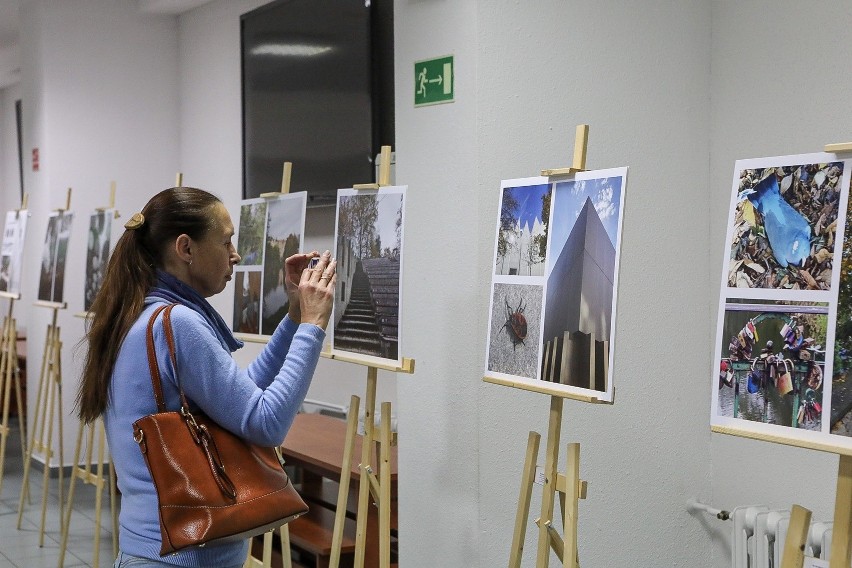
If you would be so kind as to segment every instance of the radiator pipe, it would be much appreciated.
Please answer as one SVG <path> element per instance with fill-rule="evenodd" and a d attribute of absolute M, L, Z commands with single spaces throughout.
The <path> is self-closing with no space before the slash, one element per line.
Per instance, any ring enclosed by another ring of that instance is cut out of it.
<path fill-rule="evenodd" d="M 731 516 L 729 511 L 717 509 L 697 501 L 694 499 L 687 502 L 687 510 L 690 512 L 701 511 L 712 515 L 721 520 L 730 520 Z"/>

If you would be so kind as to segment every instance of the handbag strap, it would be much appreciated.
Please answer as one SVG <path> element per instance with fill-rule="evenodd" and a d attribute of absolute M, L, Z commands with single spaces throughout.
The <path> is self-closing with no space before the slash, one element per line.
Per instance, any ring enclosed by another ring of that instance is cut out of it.
<path fill-rule="evenodd" d="M 153 334 L 153 327 L 158 316 L 163 312 L 163 325 L 170 356 L 174 370 L 181 401 L 181 408 L 180 412 L 196 444 L 200 445 L 203 450 L 215 481 L 223 494 L 235 500 L 237 495 L 235 485 L 225 471 L 225 467 L 215 442 L 206 425 L 198 423 L 190 411 L 189 406 L 178 377 L 174 337 L 170 319 L 171 311 L 177 304 L 170 304 L 166 306 L 159 306 L 149 319 L 146 335 L 147 352 L 154 394 L 159 412 L 166 412 L 160 372 L 156 356 Z"/>
<path fill-rule="evenodd" d="M 170 320 L 171 311 L 177 304 L 171 304 L 166 306 L 159 306 L 151 316 L 148 323 L 146 337 L 147 353 L 154 395 L 157 406 L 159 412 L 165 412 L 166 410 L 159 367 L 156 357 L 156 353 L 153 335 L 153 327 L 158 316 L 163 312 L 163 325 L 170 356 L 174 370 L 180 394 L 182 410 L 189 411 L 189 406 L 182 389 L 177 374 L 177 364 L 176 360 L 174 336 Z"/>

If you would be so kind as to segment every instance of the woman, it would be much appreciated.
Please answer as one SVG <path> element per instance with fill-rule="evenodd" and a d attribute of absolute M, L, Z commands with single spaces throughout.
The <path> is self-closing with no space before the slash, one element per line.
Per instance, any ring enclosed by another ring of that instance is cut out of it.
<path fill-rule="evenodd" d="M 226 208 L 215 196 L 196 188 L 176 187 L 159 193 L 125 225 L 126 229 L 110 259 L 103 284 L 92 305 L 94 315 L 87 333 L 88 350 L 77 400 L 80 419 L 89 424 L 102 415 L 122 497 L 119 537 L 121 552 L 114 567 L 135 566 L 241 567 L 245 560 L 249 543 L 211 545 L 160 557 L 161 540 L 156 492 L 146 465 L 133 436 L 132 422 L 157 411 L 146 355 L 146 326 L 153 311 L 162 304 L 179 303 L 171 315 L 177 354 L 177 373 L 189 402 L 225 428 L 258 445 L 273 446 L 281 444 L 305 396 L 319 356 L 333 302 L 336 263 L 328 252 L 292 255 L 285 261 L 286 287 L 290 303 L 289 312 L 274 333 L 265 349 L 244 371 L 238 368 L 230 354 L 243 344 L 234 338 L 224 321 L 205 299 L 223 290 L 240 258 L 232 243 L 234 228 Z M 154 327 L 154 337 L 167 410 L 177 410 L 180 405 L 174 370 L 170 362 L 161 319 Z M 320 256 L 314 269 L 307 268 L 310 259 Z"/>

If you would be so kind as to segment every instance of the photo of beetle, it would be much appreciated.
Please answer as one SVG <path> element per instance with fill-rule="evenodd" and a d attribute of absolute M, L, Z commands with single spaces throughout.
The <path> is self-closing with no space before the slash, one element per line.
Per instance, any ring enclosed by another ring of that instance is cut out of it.
<path fill-rule="evenodd" d="M 489 332 L 488 357 L 488 371 L 536 379 L 539 372 L 539 352 L 541 348 L 541 320 L 544 288 L 540 285 L 530 284 L 520 284 L 495 282 L 493 286 Z"/>
<path fill-rule="evenodd" d="M 507 318 L 502 329 L 506 329 L 515 348 L 519 344 L 525 345 L 525 341 L 528 331 L 528 326 L 527 321 L 524 315 L 525 306 L 522 298 L 519 302 L 518 306 L 514 311 L 506 300 L 506 308 Z"/>

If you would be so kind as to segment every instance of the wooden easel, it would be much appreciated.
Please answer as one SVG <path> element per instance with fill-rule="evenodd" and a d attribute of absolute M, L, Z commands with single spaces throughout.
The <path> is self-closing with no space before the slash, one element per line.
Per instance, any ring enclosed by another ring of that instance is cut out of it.
<path fill-rule="evenodd" d="M 852 557 L 852 454 L 848 448 L 842 448 L 829 443 L 793 440 L 772 434 L 766 434 L 730 426 L 711 425 L 711 431 L 720 433 L 834 453 L 839 455 L 832 542 L 829 563 L 830 568 L 849 568 Z M 802 568 L 804 561 L 804 551 L 811 514 L 808 510 L 795 504 L 792 508 L 787 540 L 785 544 L 782 568 Z M 824 151 L 830 153 L 852 153 L 852 143 L 826 144 Z"/>
<path fill-rule="evenodd" d="M 798 505 L 793 505 L 790 518 L 785 542 L 783 552 L 783 558 L 780 568 L 802 568 L 805 558 L 804 551 L 807 543 L 810 526 L 811 516 L 811 511 Z"/>
<path fill-rule="evenodd" d="M 579 567 L 577 539 L 578 513 L 578 500 L 586 498 L 588 483 L 580 479 L 579 468 L 580 444 L 568 443 L 567 448 L 565 474 L 558 472 L 559 450 L 564 399 L 568 398 L 593 403 L 602 403 L 598 399 L 563 392 L 545 383 L 539 388 L 533 388 L 500 378 L 484 377 L 487 382 L 550 394 L 550 405 L 547 446 L 543 474 L 543 490 L 540 516 L 535 520 L 539 532 L 536 567 L 543 568 L 549 566 L 551 548 L 565 567 L 574 568 Z M 536 477 L 537 461 L 541 435 L 531 430 L 529 434 L 525 460 L 522 475 L 509 563 L 509 568 L 520 568 L 533 486 L 537 483 Z M 555 495 L 559 494 L 563 528 L 562 537 L 554 526 Z"/>
<path fill-rule="evenodd" d="M 589 125 L 585 124 L 576 126 L 575 133 L 574 153 L 573 155 L 572 166 L 565 168 L 545 169 L 541 170 L 541 175 L 546 177 L 567 176 L 585 171 L 589 129 Z"/>
<path fill-rule="evenodd" d="M 282 180 L 281 187 L 279 192 L 269 192 L 260 194 L 260 198 L 274 198 L 289 194 L 291 184 L 292 172 L 292 162 L 286 161 L 283 163 Z"/>
<path fill-rule="evenodd" d="M 0 420 L 0 494 L 2 494 L 7 439 L 10 432 L 9 419 L 12 386 L 14 385 L 22 456 L 25 460 L 26 436 L 26 425 L 20 380 L 19 359 L 17 349 L 17 336 L 16 322 L 13 316 L 14 302 L 20 299 L 20 293 L 0 292 L 0 297 L 9 298 L 9 309 L 3 323 L 2 334 L 0 338 L 0 380 L 2 380 L 2 389 L 0 395 L 2 402 L 2 420 Z M 22 201 L 21 208 L 17 210 L 17 215 L 26 215 L 27 201 L 26 193 Z"/>
<path fill-rule="evenodd" d="M 830 568 L 848 568 L 852 559 L 852 455 L 840 454 L 839 459 L 837 484 L 835 500 L 835 510 L 834 514 L 832 543 L 830 555 Z"/>
<path fill-rule="evenodd" d="M 62 522 L 60 552 L 58 566 L 62 568 L 67 547 L 70 523 L 73 506 L 75 487 L 77 478 L 84 483 L 93 485 L 96 489 L 95 506 L 95 522 L 93 542 L 93 566 L 99 566 L 101 515 L 102 501 L 104 485 L 108 485 L 109 489 L 112 529 L 113 557 L 118 555 L 118 514 L 114 467 L 110 460 L 105 454 L 105 428 L 100 418 L 93 423 L 87 424 L 81 422 L 77 439 L 69 486 L 68 499 Z M 79 462 L 84 431 L 87 439 L 87 449 L 85 465 L 80 467 Z M 98 438 L 97 444 L 98 450 L 96 461 L 92 461 L 96 430 Z M 103 475 L 105 463 L 108 471 L 108 476 Z M 92 463 L 96 464 L 94 474 L 92 470 Z"/>
<path fill-rule="evenodd" d="M 336 360 L 367 365 L 366 402 L 364 406 L 364 433 L 361 445 L 360 472 L 356 532 L 355 568 L 363 568 L 366 548 L 368 507 L 371 499 L 377 504 L 379 511 L 379 540 L 380 568 L 390 567 L 391 490 L 390 448 L 398 443 L 396 436 L 391 430 L 391 402 L 381 402 L 380 425 L 377 432 L 375 425 L 375 413 L 377 378 L 379 368 L 394 372 L 413 373 L 415 360 L 403 357 L 401 366 L 384 365 L 372 363 L 367 364 L 355 359 L 326 353 L 322 355 Z M 352 456 L 356 441 L 360 408 L 360 397 L 352 394 L 347 421 L 346 438 L 341 469 L 329 568 L 339 568 L 352 465 Z M 374 461 L 374 446 L 379 461 Z"/>
<path fill-rule="evenodd" d="M 95 522 L 93 544 L 93 566 L 99 566 L 101 515 L 103 491 L 105 484 L 109 486 L 112 532 L 113 556 L 118 555 L 118 515 L 114 465 L 106 454 L 105 432 L 102 418 L 90 424 L 80 423 L 72 465 L 67 504 L 61 527 L 61 540 L 58 567 L 63 568 L 74 501 L 75 483 L 78 479 L 84 483 L 93 485 L 96 489 Z M 111 181 L 109 206 L 96 208 L 97 212 L 114 211 L 114 217 L 119 219 L 120 215 L 115 208 L 116 181 Z M 87 451 L 84 467 L 79 464 L 84 434 L 87 439 Z M 96 430 L 98 437 L 98 447 L 97 462 L 92 461 Z M 91 317 L 90 312 L 76 315 L 85 318 Z M 108 476 L 103 475 L 105 464 L 108 471 Z M 92 463 L 96 464 L 95 473 L 92 472 Z"/>
<path fill-rule="evenodd" d="M 852 557 L 852 451 L 845 447 L 840 447 L 824 441 L 803 441 L 731 426 L 711 425 L 711 431 L 731 435 L 834 453 L 839 455 L 832 542 L 829 563 L 830 568 L 849 568 Z M 782 568 L 800 568 L 804 562 L 804 551 L 810 519 L 810 511 L 795 504 L 792 509 L 787 539 L 785 544 Z M 852 142 L 825 145 L 824 151 L 828 153 L 852 153 Z"/>
<path fill-rule="evenodd" d="M 832 540 L 830 559 L 830 568 L 848 568 L 852 559 L 852 455 L 840 453 L 839 458 Z M 827 144 L 824 149 L 826 152 L 843 153 L 852 152 L 852 143 Z"/>
<path fill-rule="evenodd" d="M 364 407 L 364 433 L 361 446 L 360 471 L 356 531 L 355 568 L 363 568 L 366 548 L 368 510 L 371 500 L 379 506 L 379 567 L 386 568 L 390 567 L 391 490 L 390 448 L 396 444 L 396 437 L 391 431 L 391 402 L 381 402 L 380 429 L 375 428 L 376 393 L 378 369 L 395 372 L 414 373 L 414 359 L 403 358 L 400 366 L 379 364 L 337 354 L 323 353 L 324 357 L 340 361 L 359 364 L 367 367 L 366 401 Z M 329 568 L 339 568 L 351 473 L 353 448 L 355 447 L 360 407 L 360 397 L 353 395 L 350 403 L 336 509 Z M 357 184 L 352 187 L 357 190 L 377 189 L 390 185 L 391 146 L 382 146 L 378 183 Z M 378 460 L 374 462 L 373 447 L 375 446 Z"/>
<path fill-rule="evenodd" d="M 64 514 L 63 479 L 64 454 L 63 445 L 63 412 L 61 382 L 61 350 L 60 329 L 57 325 L 58 311 L 67 307 L 66 303 L 38 301 L 33 305 L 52 309 L 52 320 L 47 329 L 38 390 L 30 442 L 24 464 L 23 482 L 20 495 L 17 526 L 20 531 L 24 509 L 24 503 L 29 497 L 29 472 L 34 452 L 42 452 L 44 457 L 41 518 L 39 538 L 39 546 L 43 547 L 48 493 L 48 483 L 53 454 L 54 413 L 58 419 L 59 466 L 58 474 L 60 517 Z M 70 210 L 71 188 L 68 188 L 65 208 L 56 210 L 63 214 Z"/>
<path fill-rule="evenodd" d="M 262 554 L 262 561 L 258 562 L 251 554 L 251 547 L 243 568 L 251 568 L 257 566 L 264 568 L 271 568 L 271 564 L 274 530 L 264 534 Z M 282 561 L 282 568 L 292 568 L 292 561 L 290 553 L 290 547 L 289 526 L 285 524 L 278 528 L 280 541 Z M 289 194 L 292 174 L 292 162 L 284 162 L 283 168 L 281 188 L 279 192 L 274 192 L 262 193 L 259 197 L 269 199 L 278 197 Z M 179 186 L 182 180 L 180 177 L 178 183 Z"/>
<path fill-rule="evenodd" d="M 543 379 L 540 385 L 531 385 L 508 379 L 487 376 L 482 379 L 486 382 L 528 390 L 550 395 L 550 405 L 547 443 L 543 476 L 543 490 L 540 515 L 535 521 L 539 531 L 536 568 L 548 568 L 552 549 L 564 566 L 571 568 L 579 568 L 577 537 L 578 517 L 578 501 L 587 497 L 587 482 L 580 479 L 579 470 L 580 444 L 568 443 L 566 450 L 566 469 L 564 474 L 558 471 L 560 441 L 563 415 L 563 403 L 565 398 L 594 403 L 604 402 L 595 397 L 565 392 L 552 385 L 552 379 L 558 374 L 564 382 L 569 373 L 566 354 L 567 348 L 563 348 L 563 356 L 557 361 L 555 343 L 553 353 L 544 357 Z M 531 431 L 529 435 L 521 482 L 508 568 L 520 568 L 522 557 L 533 485 L 537 484 L 536 473 L 541 434 Z M 585 170 L 589 125 L 580 125 L 576 127 L 573 161 L 571 167 L 541 170 L 541 175 L 550 177 L 574 175 Z M 589 375 L 593 381 L 597 371 L 595 342 L 591 340 L 589 354 Z M 555 494 L 559 494 L 563 531 L 561 536 L 554 525 Z M 604 377 L 608 372 L 608 358 L 603 361 Z"/>

